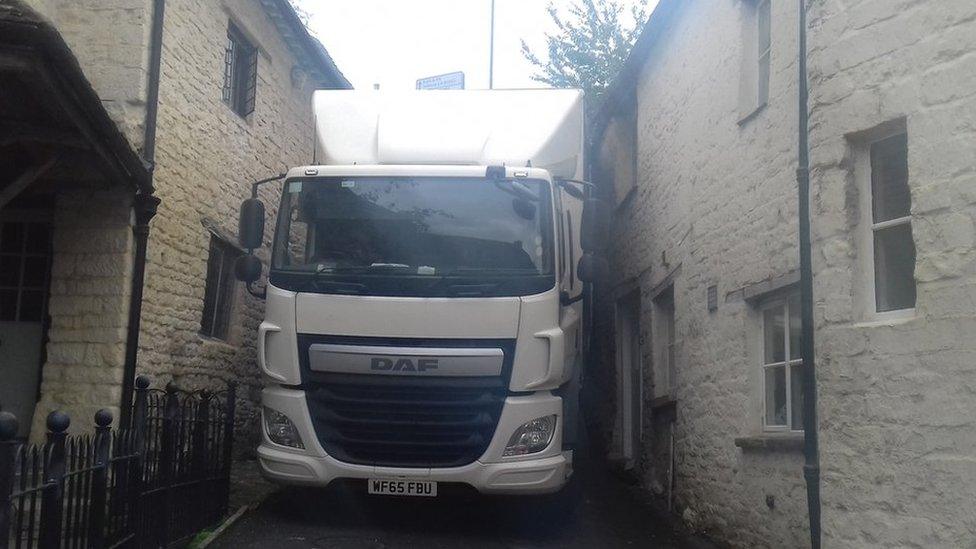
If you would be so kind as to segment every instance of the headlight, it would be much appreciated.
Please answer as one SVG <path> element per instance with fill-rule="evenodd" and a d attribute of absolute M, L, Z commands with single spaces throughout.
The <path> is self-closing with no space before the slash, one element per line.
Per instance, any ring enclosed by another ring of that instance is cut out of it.
<path fill-rule="evenodd" d="M 279 445 L 301 449 L 305 448 L 301 437 L 293 422 L 285 415 L 278 411 L 268 407 L 263 407 L 263 413 L 265 428 L 268 436 L 271 441 Z"/>
<path fill-rule="evenodd" d="M 517 456 L 535 453 L 542 451 L 551 443 L 556 425 L 556 415 L 550 415 L 529 421 L 515 430 L 504 451 L 503 456 Z"/>

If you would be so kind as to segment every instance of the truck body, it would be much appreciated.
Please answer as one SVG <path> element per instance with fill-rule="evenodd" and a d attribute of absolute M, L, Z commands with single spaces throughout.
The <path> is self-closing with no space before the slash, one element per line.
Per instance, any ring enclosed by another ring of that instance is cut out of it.
<path fill-rule="evenodd" d="M 364 479 L 369 493 L 431 496 L 447 482 L 468 485 L 483 493 L 540 494 L 556 492 L 570 479 L 578 428 L 578 400 L 584 332 L 582 328 L 584 283 L 577 273 L 584 199 L 567 182 L 583 179 L 583 93 L 573 90 L 366 92 L 341 90 L 314 93 L 316 148 L 314 165 L 291 168 L 283 183 L 273 239 L 264 318 L 257 333 L 258 362 L 269 383 L 262 393 L 262 440 L 257 451 L 263 475 L 280 483 L 324 486 L 337 479 Z"/>

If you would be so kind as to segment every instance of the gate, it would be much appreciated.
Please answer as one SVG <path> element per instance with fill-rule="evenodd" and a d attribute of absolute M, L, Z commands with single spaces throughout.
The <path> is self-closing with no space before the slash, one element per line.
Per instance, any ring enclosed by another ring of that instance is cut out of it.
<path fill-rule="evenodd" d="M 56 548 L 165 547 L 215 523 L 227 513 L 236 392 L 234 383 L 218 393 L 180 391 L 172 382 L 163 390 L 149 389 L 149 378 L 140 375 L 136 382 L 136 395 L 129 428 L 112 430 L 112 414 L 104 409 L 95 414 L 94 435 L 66 435 L 71 420 L 65 413 L 53 412 L 47 417 L 48 436 L 43 444 L 33 445 L 16 440 L 17 420 L 12 414 L 0 412 L 0 549 Z"/>

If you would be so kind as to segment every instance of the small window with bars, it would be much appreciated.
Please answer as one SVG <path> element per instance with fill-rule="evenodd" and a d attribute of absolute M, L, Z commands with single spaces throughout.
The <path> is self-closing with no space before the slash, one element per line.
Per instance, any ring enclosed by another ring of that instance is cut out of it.
<path fill-rule="evenodd" d="M 211 234 L 203 312 L 201 322 L 200 333 L 205 336 L 224 340 L 228 339 L 230 322 L 236 290 L 236 281 L 234 273 L 234 265 L 241 252 L 234 246 Z"/>
<path fill-rule="evenodd" d="M 250 43 L 238 28 L 230 23 L 227 33 L 227 44 L 225 52 L 224 79 L 222 96 L 223 100 L 234 112 L 243 117 L 250 115 L 255 109 L 257 73 L 258 49 Z"/>
<path fill-rule="evenodd" d="M 51 257 L 51 227 L 46 223 L 22 222 L 7 222 L 0 223 L 0 321 L 25 322 L 43 322 L 46 309 Z"/>

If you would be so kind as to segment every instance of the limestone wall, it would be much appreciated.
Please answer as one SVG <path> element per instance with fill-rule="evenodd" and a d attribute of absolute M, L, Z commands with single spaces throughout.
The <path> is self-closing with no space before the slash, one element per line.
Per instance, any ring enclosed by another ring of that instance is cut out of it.
<path fill-rule="evenodd" d="M 216 221 L 228 234 L 235 235 L 240 202 L 250 194 L 250 182 L 311 161 L 313 138 L 309 87 L 293 87 L 291 75 L 294 61 L 270 20 L 256 0 L 228 0 L 224 2 L 199 2 L 195 0 L 168 0 L 164 37 L 155 182 L 162 203 L 152 224 L 139 356 L 139 371 L 165 382 L 170 376 L 186 388 L 216 385 L 232 378 L 242 382 L 241 418 L 252 418 L 261 383 L 254 353 L 254 336 L 263 312 L 263 303 L 248 296 L 239 285 L 231 318 L 231 333 L 227 341 L 205 338 L 199 334 L 204 295 L 210 234 L 201 223 L 205 217 Z M 260 49 L 255 112 L 243 119 L 221 101 L 228 20 L 232 20 Z M 268 240 L 275 210 L 275 192 L 265 194 L 269 221 Z"/>
<path fill-rule="evenodd" d="M 971 508 L 976 485 L 976 219 L 976 3 L 965 1 L 823 1 L 816 3 L 812 15 L 811 69 L 814 185 L 814 221 L 816 282 L 825 533 L 831 547 L 970 547 L 976 540 L 976 517 Z M 872 322 L 861 305 L 864 289 L 859 263 L 865 253 L 856 238 L 859 193 L 864 191 L 852 175 L 857 141 L 871 131 L 899 119 L 907 130 L 913 235 L 916 247 L 917 306 L 913 317 L 899 322 Z"/>
<path fill-rule="evenodd" d="M 144 135 L 144 128 L 149 39 L 152 11 L 152 0 L 25 0 L 35 9 L 47 18 L 57 28 L 77 59 L 85 75 L 98 94 L 105 108 L 135 149 L 141 149 Z"/>
<path fill-rule="evenodd" d="M 976 408 L 974 396 L 976 346 L 976 175 L 976 96 L 976 4 L 964 1 L 933 2 L 816 0 L 810 13 L 814 258 L 825 541 L 827 547 L 966 547 L 973 543 L 976 521 L 969 505 L 976 490 Z M 749 1 L 683 2 L 648 56 L 638 82 L 638 188 L 614 213 L 613 279 L 603 295 L 636 282 L 642 293 L 645 449 L 637 470 L 649 490 L 664 498 L 667 461 L 660 422 L 650 410 L 654 380 L 654 292 L 673 279 L 677 330 L 675 482 L 677 509 L 691 525 L 737 547 L 791 547 L 807 545 L 807 516 L 800 450 L 741 449 L 734 440 L 762 434 L 761 314 L 747 297 L 770 281 L 791 279 L 798 265 L 795 179 L 797 126 L 796 4 L 772 1 L 772 53 L 769 103 L 755 113 L 744 107 L 742 80 L 752 47 L 744 18 Z M 907 128 L 918 303 L 912 318 L 875 323 L 865 311 L 863 250 L 858 247 L 859 187 L 853 173 L 856 144 L 891 123 Z M 627 156 L 609 149 L 628 146 L 611 131 L 601 155 L 607 163 Z M 707 287 L 718 288 L 718 310 L 707 310 Z M 620 192 L 621 180 L 602 182 Z"/>
<path fill-rule="evenodd" d="M 59 195 L 55 206 L 49 309 L 51 321 L 46 349 L 47 358 L 42 374 L 41 397 L 34 412 L 31 436 L 35 441 L 43 437 L 46 414 L 54 410 L 66 411 L 72 417 L 72 429 L 89 433 L 95 412 L 102 408 L 110 408 L 117 422 L 124 359 L 133 245 L 130 223 L 131 193 L 120 191 L 73 191 Z"/>

